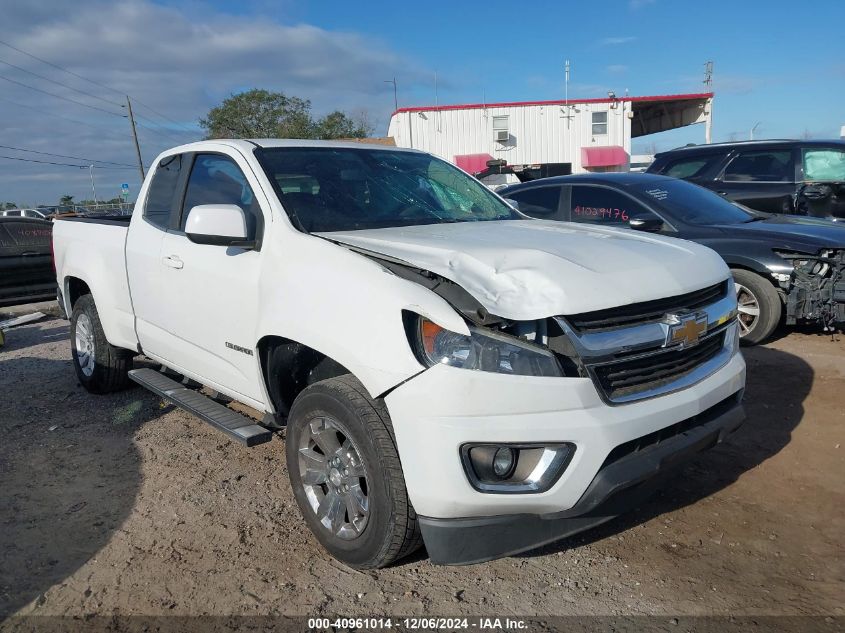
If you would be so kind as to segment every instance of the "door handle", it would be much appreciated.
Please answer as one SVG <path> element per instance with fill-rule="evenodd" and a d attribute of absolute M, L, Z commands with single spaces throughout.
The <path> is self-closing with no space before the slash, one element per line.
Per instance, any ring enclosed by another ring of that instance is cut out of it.
<path fill-rule="evenodd" d="M 172 255 L 170 256 L 162 257 L 162 263 L 167 266 L 176 269 L 183 269 L 184 263 L 178 256 Z"/>

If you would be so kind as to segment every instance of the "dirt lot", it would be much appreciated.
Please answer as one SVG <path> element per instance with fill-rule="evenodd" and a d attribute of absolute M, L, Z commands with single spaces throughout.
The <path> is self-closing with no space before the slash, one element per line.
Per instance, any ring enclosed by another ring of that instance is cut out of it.
<path fill-rule="evenodd" d="M 350 571 L 326 556 L 303 525 L 288 484 L 282 439 L 249 450 L 139 388 L 101 398 L 87 394 L 77 383 L 71 364 L 66 322 L 53 318 L 10 331 L 0 358 L 0 619 L 14 612 L 37 614 L 359 614 L 515 614 L 519 615 L 604 614 L 811 614 L 844 615 L 845 455 L 845 339 L 795 332 L 748 352 L 747 423 L 730 440 L 679 472 L 665 491 L 633 513 L 586 534 L 522 556 L 464 568 L 433 567 L 423 552 L 393 568 L 369 573 Z"/>

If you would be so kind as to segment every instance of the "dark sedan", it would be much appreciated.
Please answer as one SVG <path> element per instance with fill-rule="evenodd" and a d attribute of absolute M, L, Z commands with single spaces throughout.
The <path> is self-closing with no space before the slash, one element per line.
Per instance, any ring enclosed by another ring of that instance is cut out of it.
<path fill-rule="evenodd" d="M 826 220 L 759 213 L 746 209 L 702 187 L 677 179 L 651 174 L 607 173 L 546 178 L 499 189 L 499 194 L 515 203 L 521 212 L 531 217 L 632 229 L 691 240 L 710 247 L 722 256 L 733 272 L 740 312 L 741 335 L 744 343 L 755 344 L 769 337 L 783 317 L 788 325 L 800 320 L 818 322 L 827 330 L 845 326 L 845 227 Z"/>
<path fill-rule="evenodd" d="M 52 262 L 51 246 L 52 234 L 52 223 L 46 220 L 20 217 L 0 217 L 0 307 L 9 306 L 56 298 L 56 280 Z"/>

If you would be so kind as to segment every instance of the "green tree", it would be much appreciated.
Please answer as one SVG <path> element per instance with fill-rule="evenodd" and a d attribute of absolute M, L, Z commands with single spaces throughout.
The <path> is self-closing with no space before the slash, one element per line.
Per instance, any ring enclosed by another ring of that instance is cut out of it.
<path fill-rule="evenodd" d="M 337 110 L 320 119 L 315 121 L 311 113 L 311 102 L 307 100 L 261 89 L 253 89 L 239 94 L 232 94 L 219 105 L 211 109 L 198 123 L 206 130 L 206 138 L 285 138 L 324 139 L 368 136 L 373 130 L 364 113 L 354 118 Z"/>
<path fill-rule="evenodd" d="M 350 138 L 359 138 L 369 136 L 372 132 L 371 127 L 367 127 L 366 123 L 363 119 L 356 120 L 341 111 L 335 111 L 320 119 L 316 124 L 316 138 L 325 139 Z"/>
<path fill-rule="evenodd" d="M 60 206 L 70 206 L 74 203 L 73 200 L 74 196 L 66 194 L 66 195 L 61 196 L 59 203 Z"/>
<path fill-rule="evenodd" d="M 6 210 L 17 209 L 18 207 L 16 203 L 12 202 L 0 202 L 0 211 Z"/>
<path fill-rule="evenodd" d="M 310 102 L 296 97 L 289 97 L 281 93 L 258 89 L 253 89 L 246 92 L 232 95 L 224 100 L 222 104 L 211 109 L 205 118 L 200 119 L 199 123 L 206 130 L 207 138 L 270 138 L 274 137 L 295 138 L 313 138 L 313 124 L 310 112 Z"/>

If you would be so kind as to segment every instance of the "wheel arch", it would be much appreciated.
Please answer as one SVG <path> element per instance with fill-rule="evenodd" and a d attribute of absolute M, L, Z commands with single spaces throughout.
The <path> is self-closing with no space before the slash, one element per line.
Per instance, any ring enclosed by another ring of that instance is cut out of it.
<path fill-rule="evenodd" d="M 753 260 L 744 258 L 738 258 L 736 259 L 726 259 L 726 263 L 731 270 L 738 269 L 753 273 L 767 280 L 774 286 L 778 288 L 776 281 L 772 276 L 771 272 L 763 265 Z"/>
<path fill-rule="evenodd" d="M 256 345 L 262 378 L 266 392 L 275 411 L 280 417 L 286 418 L 297 395 L 309 385 L 322 380 L 347 374 L 355 376 L 351 370 L 330 356 L 296 340 L 275 335 L 268 335 L 261 338 Z"/>
<path fill-rule="evenodd" d="M 70 315 L 76 302 L 80 298 L 86 294 L 93 294 L 87 282 L 80 278 L 75 276 L 68 276 L 64 278 L 63 289 L 63 294 L 66 306 L 66 314 Z"/>

